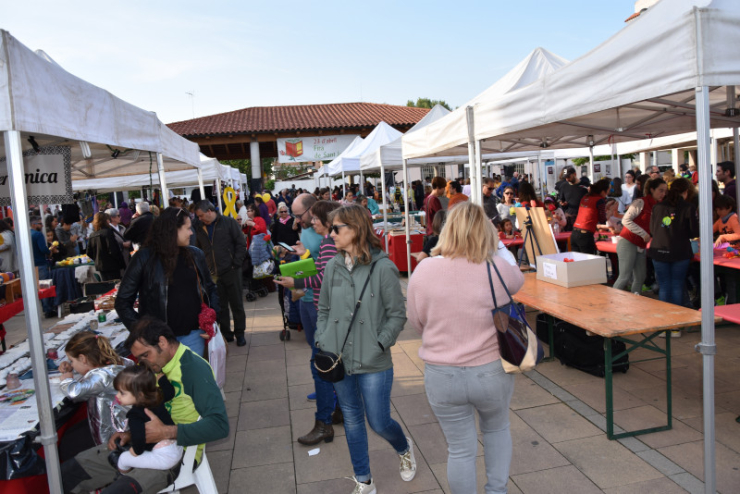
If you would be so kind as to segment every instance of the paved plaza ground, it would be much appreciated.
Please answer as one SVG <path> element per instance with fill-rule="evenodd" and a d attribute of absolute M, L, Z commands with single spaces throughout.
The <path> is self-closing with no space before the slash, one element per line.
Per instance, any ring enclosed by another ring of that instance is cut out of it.
<path fill-rule="evenodd" d="M 701 340 L 699 333 L 685 333 L 681 339 L 672 339 L 673 369 L 673 430 L 615 441 L 605 438 L 605 396 L 603 380 L 553 362 L 540 364 L 534 372 L 517 376 L 510 412 L 513 447 L 509 492 L 530 494 L 553 493 L 703 493 L 702 375 L 701 358 L 692 347 Z M 320 454 L 308 456 L 310 448 L 296 443 L 296 438 L 312 429 L 314 405 L 305 398 L 313 387 L 308 363 L 310 352 L 302 333 L 293 331 L 291 341 L 281 342 L 282 319 L 276 293 L 247 304 L 247 347 L 229 346 L 226 402 L 231 428 L 229 438 L 209 444 L 206 450 L 220 493 L 299 494 L 348 494 L 353 489 L 352 469 L 342 426 L 335 426 L 335 441 L 319 444 Z M 371 468 L 380 494 L 427 493 L 449 493 L 446 477 L 446 442 L 427 401 L 423 383 L 424 363 L 417 357 L 421 339 L 408 324 L 393 349 L 395 378 L 392 394 L 392 415 L 415 441 L 418 472 L 413 482 L 402 482 L 398 472 L 399 459 L 390 445 L 369 430 Z M 716 430 L 717 490 L 724 494 L 740 492 L 740 425 L 734 420 L 740 413 L 740 328 L 728 325 L 717 327 L 716 388 Z M 665 421 L 665 366 L 662 360 L 632 364 L 626 374 L 615 375 L 615 424 L 629 430 L 662 425 Z M 25 339 L 25 327 L 21 316 L 8 323 L 10 344 Z M 482 445 L 479 449 L 478 483 L 481 494 L 485 480 Z M 632 360 L 649 356 L 637 349 Z M 45 320 L 46 327 L 56 320 Z"/>

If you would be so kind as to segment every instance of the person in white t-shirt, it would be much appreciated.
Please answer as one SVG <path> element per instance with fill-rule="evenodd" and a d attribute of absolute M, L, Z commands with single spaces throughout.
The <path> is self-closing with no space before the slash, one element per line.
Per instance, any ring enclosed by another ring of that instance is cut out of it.
<path fill-rule="evenodd" d="M 622 189 L 623 193 L 619 200 L 622 205 L 622 207 L 625 211 L 633 201 L 635 197 L 635 190 L 637 186 L 636 178 L 636 173 L 632 170 L 628 170 L 625 174 L 625 181 L 622 185 Z"/>

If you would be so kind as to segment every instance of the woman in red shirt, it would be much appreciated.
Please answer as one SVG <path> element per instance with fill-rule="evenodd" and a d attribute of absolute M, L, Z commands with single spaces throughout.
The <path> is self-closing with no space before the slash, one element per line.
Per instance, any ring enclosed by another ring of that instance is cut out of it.
<path fill-rule="evenodd" d="M 267 232 L 267 227 L 265 221 L 259 214 L 258 208 L 254 203 L 247 206 L 247 215 L 248 217 L 243 228 L 243 232 L 246 236 L 246 241 L 247 249 L 250 247 L 252 236 Z"/>
<path fill-rule="evenodd" d="M 605 199 L 610 188 L 610 179 L 601 179 L 590 186 L 588 194 L 583 197 L 581 201 L 571 237 L 571 247 L 574 252 L 579 252 L 596 255 L 597 250 L 595 244 L 594 235 L 597 230 L 597 225 L 606 223 Z"/>

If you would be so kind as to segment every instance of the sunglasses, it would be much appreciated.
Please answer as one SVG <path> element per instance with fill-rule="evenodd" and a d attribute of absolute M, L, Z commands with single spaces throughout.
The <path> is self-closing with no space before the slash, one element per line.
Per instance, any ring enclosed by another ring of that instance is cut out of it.
<path fill-rule="evenodd" d="M 332 225 L 330 229 L 333 232 L 338 235 L 339 233 L 340 228 L 346 227 L 349 225 L 343 224 L 335 224 L 337 225 Z"/>

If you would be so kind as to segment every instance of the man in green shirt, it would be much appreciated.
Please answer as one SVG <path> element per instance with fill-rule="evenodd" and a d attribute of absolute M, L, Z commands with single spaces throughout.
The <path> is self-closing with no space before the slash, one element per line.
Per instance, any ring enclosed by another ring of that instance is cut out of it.
<path fill-rule="evenodd" d="M 147 409 L 150 420 L 146 425 L 146 443 L 155 443 L 167 439 L 176 440 L 178 445 L 186 447 L 199 447 L 196 459 L 200 463 L 204 444 L 227 437 L 229 432 L 229 425 L 224 401 L 208 362 L 177 341 L 172 331 L 164 322 L 151 318 L 144 318 L 136 323 L 125 343 L 139 363 L 147 365 L 155 374 L 164 373 L 175 389 L 175 397 L 165 405 L 176 425 L 170 426 L 166 425 Z M 108 443 L 84 451 L 62 465 L 62 476 L 65 493 L 85 493 L 108 486 L 107 493 L 126 493 L 157 492 L 171 484 L 177 477 L 180 465 L 170 470 L 133 469 L 123 476 L 108 463 L 108 450 L 115 450 L 117 439 L 122 447 L 130 441 L 130 432 L 120 432 L 114 434 Z"/>

